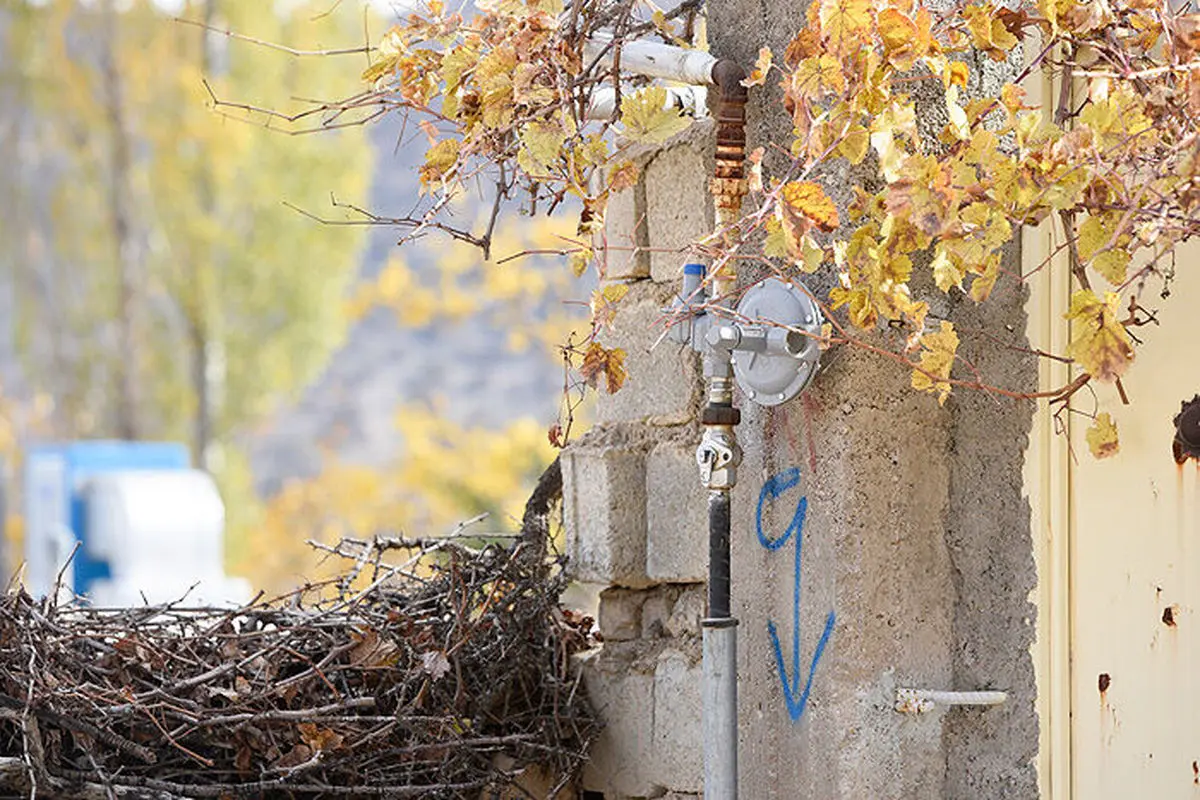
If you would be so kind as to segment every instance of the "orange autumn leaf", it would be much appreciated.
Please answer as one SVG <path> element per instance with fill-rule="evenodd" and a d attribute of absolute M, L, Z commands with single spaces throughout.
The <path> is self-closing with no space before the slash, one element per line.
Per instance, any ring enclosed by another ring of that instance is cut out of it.
<path fill-rule="evenodd" d="M 587 384 L 596 388 L 603 376 L 607 392 L 611 394 L 617 392 L 623 385 L 627 375 L 624 363 L 625 359 L 625 351 L 620 348 L 607 349 L 598 343 L 593 342 L 585 353 L 580 372 Z"/>
<path fill-rule="evenodd" d="M 764 83 L 773 63 L 773 55 L 770 47 L 761 47 L 754 68 L 748 77 L 740 82 L 747 88 L 761 85 Z"/>
<path fill-rule="evenodd" d="M 790 215 L 801 215 L 809 220 L 821 230 L 827 232 L 834 231 L 839 225 L 839 216 L 836 206 L 819 184 L 811 181 L 794 181 L 784 186 L 781 192 L 782 205 Z"/>

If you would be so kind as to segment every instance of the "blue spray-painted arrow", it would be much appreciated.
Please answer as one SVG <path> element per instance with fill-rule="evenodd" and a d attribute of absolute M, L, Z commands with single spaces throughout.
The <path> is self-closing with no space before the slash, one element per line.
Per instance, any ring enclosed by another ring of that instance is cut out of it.
<path fill-rule="evenodd" d="M 811 660 L 802 692 L 800 686 L 800 619 L 802 534 L 807 510 L 807 498 L 801 495 L 792 519 L 782 535 L 773 539 L 763 531 L 763 517 L 766 504 L 777 499 L 785 492 L 797 486 L 801 479 L 800 469 L 794 467 L 773 476 L 764 483 L 757 505 L 756 528 L 759 542 L 770 551 L 778 551 L 792 538 L 795 543 L 793 598 L 792 663 L 790 679 L 777 629 L 773 621 L 768 620 L 767 626 L 773 645 L 776 664 L 789 715 L 793 721 L 798 721 L 804 712 L 811 691 L 815 670 L 832 633 L 836 618 L 834 610 L 829 612 L 824 629 Z"/>

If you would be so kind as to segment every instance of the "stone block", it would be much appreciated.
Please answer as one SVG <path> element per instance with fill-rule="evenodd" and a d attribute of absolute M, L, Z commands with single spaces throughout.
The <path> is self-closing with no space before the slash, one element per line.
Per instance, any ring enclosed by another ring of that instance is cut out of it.
<path fill-rule="evenodd" d="M 694 407 L 701 383 L 698 357 L 691 349 L 665 339 L 662 309 L 670 301 L 666 294 L 639 290 L 653 287 L 636 285 L 620 303 L 612 328 L 599 338 L 606 347 L 619 347 L 625 350 L 628 381 L 616 394 L 600 394 L 595 411 L 600 424 L 649 420 L 659 424 L 684 424 L 694 416 Z"/>
<path fill-rule="evenodd" d="M 605 223 L 603 235 L 597 235 L 594 247 L 604 277 L 610 280 L 642 279 L 650 276 L 649 238 L 646 215 L 646 193 L 644 184 L 640 179 L 636 186 L 610 196 L 605 213 Z"/>
<path fill-rule="evenodd" d="M 701 635 L 700 623 L 706 613 L 706 584 L 700 583 L 683 587 L 679 593 L 664 624 L 665 633 L 674 638 L 697 637 Z"/>
<path fill-rule="evenodd" d="M 653 579 L 668 582 L 701 582 L 707 579 L 707 494 L 700 482 L 694 446 L 671 443 L 664 443 L 654 448 L 647 457 L 646 468 L 647 575 Z"/>
<path fill-rule="evenodd" d="M 570 575 L 581 581 L 635 587 L 649 585 L 645 570 L 646 525 L 645 520 L 645 456 L 640 450 L 615 446 L 592 447 L 575 445 L 562 453 L 564 516 Z"/>
<path fill-rule="evenodd" d="M 648 597 L 643 591 L 611 587 L 601 592 L 599 607 L 599 629 L 604 641 L 626 641 L 638 638 L 642 628 L 642 606 Z"/>
<path fill-rule="evenodd" d="M 658 784 L 677 792 L 700 792 L 703 788 L 703 743 L 701 722 L 702 702 L 702 665 L 680 652 L 669 650 L 660 655 L 654 674 L 654 704 L 653 727 L 654 743 L 652 776 Z"/>
<path fill-rule="evenodd" d="M 654 282 L 676 284 L 680 278 L 682 265 L 697 256 L 689 250 L 697 241 L 713 232 L 714 223 L 713 200 L 709 190 L 711 176 L 713 144 L 706 130 L 656 154 L 646 167 L 644 178 L 646 197 L 646 224 L 649 247 L 649 273 Z"/>
<path fill-rule="evenodd" d="M 631 670 L 627 662 L 612 657 L 603 649 L 579 657 L 588 698 L 605 726 L 591 749 L 590 758 L 583 775 L 584 789 L 602 792 L 607 797 L 652 797 L 661 794 L 661 784 L 656 783 L 656 763 L 650 756 L 654 743 L 655 674 Z"/>
<path fill-rule="evenodd" d="M 647 640 L 662 638 L 666 636 L 666 625 L 673 603 L 673 599 L 667 587 L 656 587 L 655 591 L 647 596 L 642 607 L 641 620 L 641 638 Z"/>

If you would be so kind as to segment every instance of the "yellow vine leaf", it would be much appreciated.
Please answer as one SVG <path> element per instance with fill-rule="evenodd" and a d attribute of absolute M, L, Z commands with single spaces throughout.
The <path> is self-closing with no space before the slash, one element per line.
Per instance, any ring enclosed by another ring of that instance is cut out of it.
<path fill-rule="evenodd" d="M 582 143 L 573 147 L 573 152 L 577 161 L 584 166 L 598 166 L 606 164 L 609 160 L 610 156 L 608 144 L 603 137 L 598 134 L 588 134 L 584 138 Z"/>
<path fill-rule="evenodd" d="M 605 388 L 609 394 L 617 392 L 622 386 L 626 378 L 626 370 L 624 365 L 625 351 L 620 348 L 607 349 L 594 341 L 589 347 L 585 354 L 580 368 L 580 372 L 587 384 L 593 387 L 597 387 L 602 376 L 605 380 Z"/>
<path fill-rule="evenodd" d="M 782 223 L 778 217 L 771 217 L 766 220 L 764 227 L 766 231 L 766 236 L 763 243 L 763 252 L 767 257 L 790 258 L 792 253 L 788 240 L 787 235 L 784 231 Z"/>
<path fill-rule="evenodd" d="M 1058 10 L 1061 0 L 1037 0 L 1037 7 L 1049 25 L 1053 35 L 1057 36 L 1059 33 L 1058 19 L 1059 15 Z"/>
<path fill-rule="evenodd" d="M 944 247 L 938 246 L 931 267 L 935 282 L 939 289 L 948 293 L 952 287 L 962 288 L 962 282 L 966 272 L 957 266 Z"/>
<path fill-rule="evenodd" d="M 374 84 L 394 72 L 398 64 L 399 60 L 399 56 L 391 56 L 389 57 L 381 57 L 365 69 L 361 76 L 362 80 L 370 84 Z"/>
<path fill-rule="evenodd" d="M 805 273 L 815 273 L 825 259 L 825 250 L 817 245 L 809 235 L 801 237 L 799 257 L 794 260 L 798 269 Z"/>
<path fill-rule="evenodd" d="M 803 59 L 792 74 L 790 90 L 793 95 L 802 99 L 820 99 L 828 95 L 841 93 L 845 88 L 845 77 L 838 61 L 831 56 L 824 54 Z"/>
<path fill-rule="evenodd" d="M 635 186 L 640 173 L 636 164 L 629 160 L 625 160 L 612 166 L 609 172 L 609 190 L 614 193 L 624 191 Z"/>
<path fill-rule="evenodd" d="M 870 133 L 869 129 L 855 121 L 849 125 L 838 148 L 837 153 L 848 160 L 853 165 L 861 164 L 870 148 Z"/>
<path fill-rule="evenodd" d="M 458 88 L 465 74 L 472 70 L 479 60 L 480 53 L 477 46 L 472 42 L 454 48 L 446 52 L 441 61 L 442 76 L 448 93 L 452 92 Z"/>
<path fill-rule="evenodd" d="M 501 128 L 511 123 L 515 111 L 514 100 L 514 76 L 518 63 L 517 54 L 512 46 L 502 46 L 494 49 L 480 59 L 476 67 L 475 78 L 480 88 L 480 118 L 484 126 L 491 129 Z"/>
<path fill-rule="evenodd" d="M 1071 322 L 1071 339 L 1066 354 L 1079 363 L 1083 369 L 1101 381 L 1113 382 L 1124 373 L 1135 356 L 1127 331 L 1118 318 L 1120 298 L 1116 293 L 1106 292 L 1103 300 L 1090 290 L 1079 290 L 1074 293 L 1071 299 L 1070 310 L 1063 316 Z"/>
<path fill-rule="evenodd" d="M 816 247 L 808 239 L 808 234 L 813 225 L 826 232 L 834 230 L 839 224 L 837 208 L 820 185 L 810 181 L 795 181 L 784 186 L 781 191 L 776 218 L 779 224 L 779 230 L 787 255 L 807 272 L 814 271 L 820 262 L 820 255 L 816 256 L 816 266 L 808 267 L 814 257 L 811 251 Z M 768 242 L 773 252 L 778 250 L 778 241 Z"/>
<path fill-rule="evenodd" d="M 1109 412 L 1102 412 L 1096 417 L 1086 433 L 1086 439 L 1089 449 L 1095 458 L 1100 459 L 1106 458 L 1116 455 L 1119 451 L 1119 441 L 1117 427 Z"/>
<path fill-rule="evenodd" d="M 893 55 L 910 47 L 917 35 L 917 27 L 913 20 L 900 11 L 894 8 L 886 8 L 878 13 L 877 21 L 879 36 L 890 59 Z"/>
<path fill-rule="evenodd" d="M 972 299 L 978 303 L 985 301 L 990 295 L 998 279 L 1000 272 L 1000 253 L 992 253 L 973 271 L 977 273 L 971 284 L 969 293 Z"/>
<path fill-rule="evenodd" d="M 597 327 L 606 328 L 611 327 L 616 315 L 617 304 L 629 291 L 629 284 L 619 283 L 611 283 L 592 293 L 591 306 L 593 324 Z"/>
<path fill-rule="evenodd" d="M 1026 90 L 1022 87 L 1012 84 L 1006 84 L 1001 90 L 1001 100 L 1003 104 L 1010 113 L 1014 114 L 1026 107 L 1024 104 L 1024 98 L 1026 94 Z"/>
<path fill-rule="evenodd" d="M 1115 286 L 1124 283 L 1131 256 L 1125 247 L 1131 238 L 1127 233 L 1118 237 L 1115 245 L 1110 249 L 1106 249 L 1113 238 L 1112 218 L 1092 215 L 1088 217 L 1080 226 L 1078 236 L 1078 248 L 1080 259 Z"/>
<path fill-rule="evenodd" d="M 968 117 L 964 109 L 958 104 L 958 86 L 952 85 L 945 93 L 945 100 L 948 116 L 950 121 L 947 128 L 957 140 L 966 140 L 970 138 L 970 127 Z"/>
<path fill-rule="evenodd" d="M 691 124 L 691 120 L 680 113 L 679 109 L 667 106 L 668 99 L 666 89 L 660 86 L 650 86 L 621 101 L 621 121 L 624 128 L 623 134 L 633 141 L 648 144 L 658 144 L 683 131 Z"/>
<path fill-rule="evenodd" d="M 836 55 L 848 55 L 860 46 L 870 32 L 872 26 L 871 5 L 870 0 L 820 0 L 818 12 L 821 29 L 827 40 L 830 48 Z"/>
<path fill-rule="evenodd" d="M 1080 113 L 1078 122 L 1092 130 L 1101 148 L 1106 151 L 1111 148 L 1126 147 L 1134 151 L 1153 142 L 1154 135 L 1153 123 L 1145 113 L 1145 101 L 1122 83 L 1106 97 L 1089 102 Z"/>
<path fill-rule="evenodd" d="M 585 247 L 571 253 L 569 257 L 569 265 L 572 272 L 577 279 L 582 276 L 591 262 L 594 255 L 593 249 L 589 247 Z"/>
<path fill-rule="evenodd" d="M 741 82 L 747 88 L 760 85 L 764 83 L 773 63 L 773 55 L 770 47 L 761 47 L 754 68 L 749 76 Z"/>
<path fill-rule="evenodd" d="M 937 394 L 939 405 L 943 405 L 951 390 L 951 385 L 948 381 L 955 357 L 959 340 L 952 323 L 947 321 L 941 321 L 939 331 L 925 334 L 920 339 L 922 350 L 918 369 L 914 369 L 911 376 L 911 384 L 914 389 Z"/>
<path fill-rule="evenodd" d="M 444 179 L 456 164 L 459 156 L 460 148 L 460 142 L 456 139 L 444 139 L 428 149 L 424 162 L 419 171 L 419 178 L 421 186 L 427 191 L 432 190 L 436 184 Z"/>
<path fill-rule="evenodd" d="M 979 5 L 969 6 L 963 11 L 975 46 L 997 61 L 1005 60 L 1010 50 L 1017 45 L 1018 40 L 1006 27 L 1003 21 L 996 16 L 992 7 Z"/>
<path fill-rule="evenodd" d="M 362 75 L 362 80 L 372 84 L 392 73 L 407 50 L 407 45 L 402 31 L 398 26 L 394 26 L 382 37 L 377 49 L 378 59 L 365 69 Z"/>
<path fill-rule="evenodd" d="M 949 88 L 950 84 L 966 88 L 969 78 L 969 68 L 966 63 L 959 61 L 948 61 L 945 75 L 944 88 Z"/>
<path fill-rule="evenodd" d="M 547 173 L 552 165 L 558 160 L 561 149 L 566 140 L 566 133 L 562 126 L 535 122 L 526 126 L 520 137 L 522 146 L 518 156 L 518 164 L 526 173 L 534 175 Z"/>

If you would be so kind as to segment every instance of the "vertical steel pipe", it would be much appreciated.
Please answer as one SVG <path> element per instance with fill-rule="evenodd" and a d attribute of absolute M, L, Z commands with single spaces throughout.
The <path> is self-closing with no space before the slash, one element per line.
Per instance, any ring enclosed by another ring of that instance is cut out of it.
<path fill-rule="evenodd" d="M 704 765 L 704 800 L 736 800 L 738 794 L 737 660 L 737 621 L 730 617 L 704 619 L 703 624 L 703 715 Z"/>
<path fill-rule="evenodd" d="M 731 518 L 730 509 L 730 492 L 726 490 L 709 491 L 708 506 L 709 540 L 708 619 L 724 619 L 732 617 L 731 610 L 731 564 L 730 541 Z"/>

